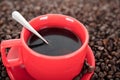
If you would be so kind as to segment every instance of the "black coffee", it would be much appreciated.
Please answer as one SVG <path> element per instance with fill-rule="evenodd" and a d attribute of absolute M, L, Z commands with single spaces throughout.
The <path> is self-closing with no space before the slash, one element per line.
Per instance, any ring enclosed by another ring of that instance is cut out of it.
<path fill-rule="evenodd" d="M 49 45 L 48 45 L 45 43 L 40 39 L 36 36 L 34 35 L 31 36 L 28 41 L 28 46 L 35 51 L 42 54 L 46 55 L 55 56 L 67 54 L 72 52 L 76 50 L 81 47 L 82 44 L 81 43 L 80 39 L 78 39 L 78 37 L 70 31 L 66 29 L 54 28 L 45 28 L 47 29 L 43 29 L 38 32 L 49 42 Z"/>

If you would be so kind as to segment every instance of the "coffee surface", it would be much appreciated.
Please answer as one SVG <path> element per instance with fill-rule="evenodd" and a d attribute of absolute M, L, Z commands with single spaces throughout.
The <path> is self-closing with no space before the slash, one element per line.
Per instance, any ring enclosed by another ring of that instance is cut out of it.
<path fill-rule="evenodd" d="M 32 35 L 31 36 L 28 40 L 28 46 L 33 50 L 41 54 L 53 56 L 56 56 L 63 55 L 71 53 L 81 47 L 82 44 L 79 38 L 74 34 L 70 31 L 66 29 L 56 28 L 46 28 L 39 31 L 39 32 L 49 43 L 49 45 L 48 45 L 45 43 L 40 39 L 36 36 L 34 34 Z"/>

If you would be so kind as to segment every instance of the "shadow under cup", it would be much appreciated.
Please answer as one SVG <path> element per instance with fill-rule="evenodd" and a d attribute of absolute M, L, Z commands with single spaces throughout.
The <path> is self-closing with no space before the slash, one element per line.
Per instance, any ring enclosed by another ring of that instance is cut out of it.
<path fill-rule="evenodd" d="M 63 28 L 72 31 L 79 39 L 80 37 L 81 43 L 82 41 L 82 46 L 80 48 L 73 52 L 69 54 L 57 56 L 50 56 L 38 53 L 34 51 L 28 47 L 27 42 L 32 33 L 27 30 L 28 29 L 23 28 L 21 35 L 22 46 L 22 55 L 23 61 L 22 61 L 25 66 L 26 69 L 29 74 L 34 78 L 38 80 L 72 80 L 75 76 L 79 74 L 82 68 L 86 54 L 88 47 L 88 37 L 89 39 L 88 33 L 85 27 L 79 22 L 75 19 L 71 17 L 59 14 L 46 14 L 48 15 L 43 15 L 35 18 L 30 21 L 30 24 L 38 31 L 42 29 L 54 26 L 57 28 Z"/>

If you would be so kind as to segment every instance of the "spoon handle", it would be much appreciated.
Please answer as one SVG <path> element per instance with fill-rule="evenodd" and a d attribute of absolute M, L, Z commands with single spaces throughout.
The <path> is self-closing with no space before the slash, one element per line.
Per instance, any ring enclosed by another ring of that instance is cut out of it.
<path fill-rule="evenodd" d="M 18 11 L 14 11 L 12 14 L 12 18 L 14 19 L 21 24 L 26 28 L 37 36 L 41 39 L 47 44 L 49 43 L 35 30 L 27 21 Z"/>

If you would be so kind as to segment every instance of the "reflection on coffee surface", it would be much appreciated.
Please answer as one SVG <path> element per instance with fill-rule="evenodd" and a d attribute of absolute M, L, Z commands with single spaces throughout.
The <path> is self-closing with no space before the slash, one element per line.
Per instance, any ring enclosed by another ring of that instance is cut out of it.
<path fill-rule="evenodd" d="M 80 39 L 73 33 L 70 31 L 66 29 L 56 28 L 46 28 L 39 31 L 39 32 L 49 43 L 49 45 L 48 45 L 45 43 L 43 41 L 33 34 L 32 34 L 28 40 L 28 46 L 33 50 L 41 54 L 53 56 L 56 56 L 68 54 L 73 52 L 79 48 L 80 48 L 82 44 Z"/>

